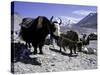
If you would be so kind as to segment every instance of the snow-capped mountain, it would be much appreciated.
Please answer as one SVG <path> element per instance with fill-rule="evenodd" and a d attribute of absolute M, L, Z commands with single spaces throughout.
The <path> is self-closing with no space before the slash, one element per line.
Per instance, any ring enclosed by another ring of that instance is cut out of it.
<path fill-rule="evenodd" d="M 75 26 L 83 27 L 92 28 L 97 28 L 97 13 L 91 13 L 77 23 Z"/>
<path fill-rule="evenodd" d="M 73 17 L 65 16 L 60 16 L 60 17 L 62 21 L 62 26 L 66 26 L 71 27 L 72 25 L 77 23 L 77 19 Z"/>
<path fill-rule="evenodd" d="M 66 16 L 62 16 L 58 17 L 62 20 L 62 24 L 60 25 L 60 29 L 62 32 L 66 30 L 67 28 L 67 30 L 73 27 L 77 22 L 75 18 L 73 18 Z"/>

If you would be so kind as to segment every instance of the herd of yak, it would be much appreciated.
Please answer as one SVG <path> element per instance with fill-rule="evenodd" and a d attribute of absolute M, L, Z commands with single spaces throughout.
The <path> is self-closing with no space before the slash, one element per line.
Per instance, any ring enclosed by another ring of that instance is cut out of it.
<path fill-rule="evenodd" d="M 86 36 L 85 33 L 82 38 L 79 38 L 79 37 L 78 33 L 72 30 L 68 31 L 65 33 L 61 33 L 59 29 L 60 24 L 61 26 L 62 21 L 59 17 L 60 21 L 60 23 L 56 22 L 58 21 L 53 21 L 53 15 L 49 20 L 47 17 L 43 16 L 38 16 L 38 17 L 33 19 L 31 18 L 23 18 L 21 23 L 19 24 L 21 28 L 20 31 L 19 36 L 22 40 L 26 42 L 26 45 L 25 43 L 26 48 L 34 47 L 34 51 L 33 54 L 37 54 L 38 53 L 37 48 L 39 48 L 39 54 L 43 54 L 42 47 L 44 46 L 45 42 L 47 36 L 50 35 L 50 38 L 51 42 L 53 38 L 54 39 L 59 47 L 60 47 L 60 51 L 62 51 L 61 49 L 63 48 L 66 52 L 66 48 L 68 48 L 70 51 L 70 55 L 72 55 L 74 51 L 75 55 L 77 53 L 75 52 L 82 51 L 82 46 L 89 45 L 90 37 L 90 35 Z"/>

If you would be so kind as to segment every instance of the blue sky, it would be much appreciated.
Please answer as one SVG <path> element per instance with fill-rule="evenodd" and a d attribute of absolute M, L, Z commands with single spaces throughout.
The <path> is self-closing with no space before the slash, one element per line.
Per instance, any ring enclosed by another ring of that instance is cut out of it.
<path fill-rule="evenodd" d="M 87 15 L 92 12 L 96 12 L 97 11 L 97 7 L 95 6 L 89 6 L 75 5 L 61 4 L 55 4 L 41 3 L 37 3 L 31 2 L 33 3 L 29 2 L 20 2 L 16 1 L 15 3 L 14 1 L 14 12 L 20 13 L 19 14 L 23 17 L 34 17 L 32 18 L 39 16 L 45 16 L 49 18 L 53 15 L 53 16 L 60 17 L 64 19 L 70 19 L 74 21 L 75 22 L 76 20 L 76 22 L 83 18 Z"/>

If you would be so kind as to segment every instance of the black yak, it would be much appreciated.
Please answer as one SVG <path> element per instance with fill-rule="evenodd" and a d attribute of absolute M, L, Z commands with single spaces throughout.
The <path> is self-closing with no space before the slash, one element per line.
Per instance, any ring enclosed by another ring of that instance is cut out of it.
<path fill-rule="evenodd" d="M 62 51 L 61 48 L 65 49 L 63 50 L 66 51 L 65 47 L 66 49 L 66 47 L 69 48 L 70 52 L 70 55 L 72 55 L 72 50 L 74 50 L 75 55 L 76 53 L 77 41 L 73 41 L 68 38 L 61 36 L 60 36 L 57 42 L 57 45 L 60 46 L 60 51 Z"/>
<path fill-rule="evenodd" d="M 85 34 L 84 33 L 82 39 L 81 37 L 77 45 L 78 46 L 78 50 L 81 52 L 82 51 L 82 47 L 83 47 L 90 44 L 90 39 L 91 41 L 90 36 L 89 34 L 88 36 Z"/>
<path fill-rule="evenodd" d="M 82 44 L 85 45 L 89 45 L 90 41 L 90 35 L 87 36 L 85 33 L 81 39 L 80 37 L 80 41 L 82 41 Z"/>
<path fill-rule="evenodd" d="M 24 41 L 28 43 L 32 43 L 32 45 L 34 48 L 34 54 L 37 54 L 37 47 L 39 47 L 39 54 L 43 54 L 42 48 L 44 44 L 46 36 L 49 34 L 53 37 L 56 38 L 53 34 L 53 33 L 56 29 L 52 21 L 53 17 L 49 20 L 49 19 L 44 16 L 39 16 L 33 20 L 30 21 L 32 22 L 27 23 L 29 25 L 26 25 L 26 23 L 24 25 L 23 21 L 25 21 L 25 17 L 23 20 L 21 24 L 20 23 L 21 28 L 20 35 Z"/>
<path fill-rule="evenodd" d="M 72 50 L 74 50 L 75 55 L 76 53 L 76 49 L 77 47 L 79 51 L 82 47 L 82 45 L 80 41 L 79 42 L 79 37 L 77 32 L 70 30 L 71 31 L 67 31 L 64 35 L 64 33 L 61 34 L 57 43 L 58 45 L 59 47 L 60 45 L 60 50 L 61 52 L 61 48 L 62 46 L 65 51 L 65 47 L 69 48 L 71 56 L 72 54 Z"/>
<path fill-rule="evenodd" d="M 90 33 L 89 36 L 90 36 L 90 40 L 97 40 L 97 34 L 95 33 Z"/>

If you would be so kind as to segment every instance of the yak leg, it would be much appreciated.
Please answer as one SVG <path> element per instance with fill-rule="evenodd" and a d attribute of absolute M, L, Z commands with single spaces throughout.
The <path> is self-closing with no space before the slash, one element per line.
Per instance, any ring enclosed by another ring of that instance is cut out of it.
<path fill-rule="evenodd" d="M 70 55 L 72 55 L 72 49 L 70 49 Z"/>
<path fill-rule="evenodd" d="M 30 46 L 31 43 L 30 42 L 26 42 L 26 48 L 31 48 L 31 44 Z"/>
<path fill-rule="evenodd" d="M 78 48 L 79 52 L 82 52 L 82 46 Z"/>
<path fill-rule="evenodd" d="M 42 48 L 44 44 L 44 40 L 40 42 L 39 47 L 39 54 L 43 54 Z"/>
<path fill-rule="evenodd" d="M 31 43 L 28 42 L 28 47 L 31 48 Z"/>
<path fill-rule="evenodd" d="M 70 54 L 71 56 L 72 54 L 72 46 L 69 46 Z"/>
<path fill-rule="evenodd" d="M 28 48 L 28 42 L 26 42 L 25 47 Z"/>
<path fill-rule="evenodd" d="M 74 48 L 74 52 L 76 55 L 76 45 Z"/>
<path fill-rule="evenodd" d="M 82 52 L 82 43 L 81 42 L 77 44 L 78 50 L 80 52 Z"/>
<path fill-rule="evenodd" d="M 33 42 L 32 45 L 34 48 L 34 54 L 37 54 L 37 44 L 36 46 Z"/>
<path fill-rule="evenodd" d="M 26 42 L 26 46 L 25 44 L 26 48 L 31 48 L 30 42 Z"/>
<path fill-rule="evenodd" d="M 43 54 L 42 47 L 43 46 L 39 46 L 39 50 L 40 50 L 39 54 Z"/>
<path fill-rule="evenodd" d="M 66 51 L 65 47 L 63 46 L 64 51 Z"/>
<path fill-rule="evenodd" d="M 37 47 L 34 47 L 34 54 L 37 54 Z"/>
<path fill-rule="evenodd" d="M 61 47 L 60 45 L 60 52 L 62 52 Z"/>

